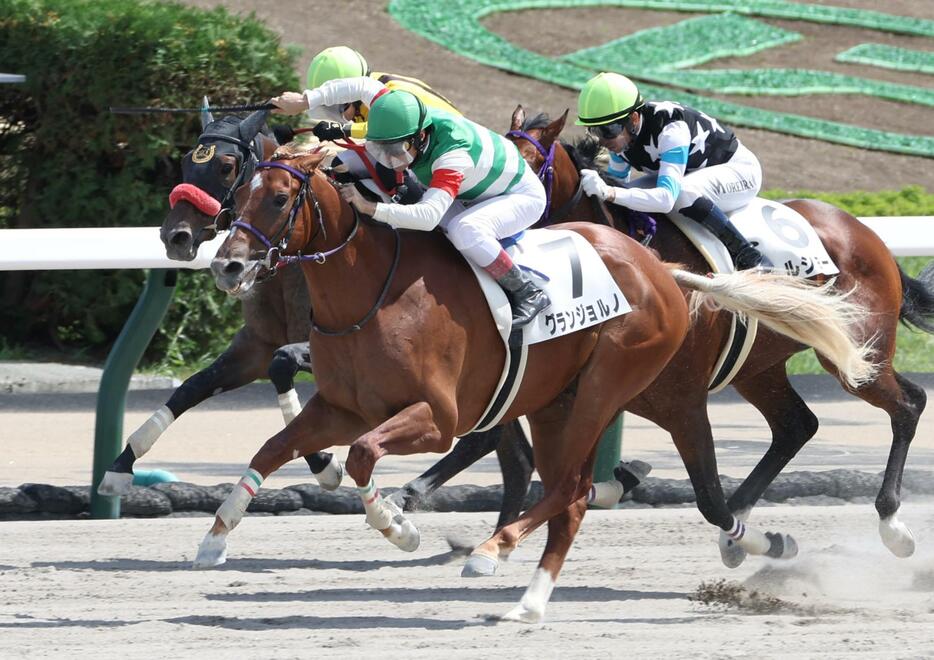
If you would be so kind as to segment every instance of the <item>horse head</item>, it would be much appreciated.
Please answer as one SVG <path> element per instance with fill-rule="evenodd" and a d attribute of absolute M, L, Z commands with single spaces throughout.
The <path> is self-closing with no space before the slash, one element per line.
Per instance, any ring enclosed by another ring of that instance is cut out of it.
<path fill-rule="evenodd" d="M 247 296 L 255 283 L 274 275 L 278 267 L 294 258 L 305 259 L 300 253 L 314 244 L 319 235 L 324 241 L 328 233 L 324 218 L 342 214 L 329 211 L 340 206 L 341 201 L 336 191 L 317 168 L 325 157 L 323 152 L 295 153 L 283 148 L 268 161 L 259 162 L 250 183 L 249 197 L 243 205 L 240 217 L 231 224 L 231 231 L 218 250 L 211 267 L 218 288 L 237 297 Z"/>
<path fill-rule="evenodd" d="M 251 177 L 256 163 L 272 153 L 277 145 L 265 123 L 269 111 L 258 111 L 243 119 L 231 115 L 215 122 L 209 112 L 202 112 L 202 133 L 199 137 L 197 146 L 185 155 L 182 164 L 183 182 L 174 188 L 169 198 L 171 208 L 161 227 L 160 236 L 169 258 L 186 261 L 194 259 L 202 242 L 213 239 L 218 230 L 226 229 L 234 213 L 236 190 Z"/>

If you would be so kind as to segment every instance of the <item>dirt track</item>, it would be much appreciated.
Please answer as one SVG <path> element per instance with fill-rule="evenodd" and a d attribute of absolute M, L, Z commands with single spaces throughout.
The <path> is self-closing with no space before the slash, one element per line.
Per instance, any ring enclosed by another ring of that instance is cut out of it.
<path fill-rule="evenodd" d="M 277 657 L 477 658 L 494 651 L 496 657 L 555 657 L 558 647 L 574 657 L 700 657 L 867 657 L 929 657 L 934 651 L 934 553 L 922 542 L 919 556 L 902 561 L 889 556 L 875 535 L 875 512 L 868 506 L 778 507 L 758 510 L 754 522 L 795 534 L 803 554 L 787 564 L 751 560 L 733 572 L 721 566 L 713 535 L 693 509 L 629 510 L 588 514 L 542 626 L 496 623 L 488 617 L 505 613 L 520 598 L 540 554 L 545 535 L 538 531 L 490 580 L 469 581 L 459 578 L 461 559 L 447 554 L 446 534 L 478 541 L 488 533 L 492 514 L 414 514 L 422 536 L 422 548 L 405 556 L 365 526 L 362 516 L 248 517 L 233 534 L 227 567 L 197 573 L 188 568 L 209 518 L 78 522 L 5 523 L 0 558 L 0 657 L 17 657 Z M 688 599 L 704 581 L 707 585 L 724 578 L 761 594 L 734 607 L 727 589 L 707 589 L 708 605 Z M 934 505 L 907 505 L 902 516 L 922 539 L 934 530 Z"/>
<path fill-rule="evenodd" d="M 576 92 L 477 64 L 401 28 L 384 10 L 387 3 L 370 0 L 184 0 L 189 4 L 205 7 L 224 6 L 240 13 L 254 11 L 289 43 L 300 45 L 304 51 L 299 61 L 301 81 L 310 58 L 326 46 L 346 44 L 362 51 L 374 69 L 420 77 L 456 102 L 467 115 L 494 130 L 506 130 L 515 104 L 557 115 L 566 108 L 576 108 Z M 899 189 L 911 183 L 934 189 L 931 160 L 848 147 L 758 130 L 737 128 L 739 138 L 757 154 L 763 163 L 765 188 L 830 191 Z M 495 13 L 483 21 L 487 28 L 521 46 L 545 54 L 561 54 L 597 44 L 637 30 L 682 20 L 696 14 L 598 8 Z M 931 40 L 809 23 L 756 19 L 801 33 L 805 40 L 747 58 L 716 60 L 706 67 L 791 67 L 819 69 L 922 86 L 930 86 L 932 76 L 833 63 L 832 56 L 859 43 L 879 42 L 917 50 L 932 50 Z M 838 96 L 813 95 L 804 97 L 719 96 L 724 100 L 863 126 L 929 135 L 934 131 L 934 108 L 877 100 L 856 95 Z M 923 0 L 897 0 L 882 7 L 874 0 L 818 0 L 814 3 L 889 12 L 934 20 L 934 3 Z M 577 129 L 569 129 L 565 135 L 574 135 Z"/>

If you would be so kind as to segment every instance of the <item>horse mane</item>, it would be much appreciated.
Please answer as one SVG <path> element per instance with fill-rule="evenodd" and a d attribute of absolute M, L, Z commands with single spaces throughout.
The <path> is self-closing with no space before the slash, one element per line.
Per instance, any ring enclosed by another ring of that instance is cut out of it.
<path fill-rule="evenodd" d="M 527 117 L 523 123 L 520 130 L 526 131 L 537 129 L 545 129 L 551 122 L 549 115 L 544 112 L 542 112 L 532 117 Z"/>
<path fill-rule="evenodd" d="M 270 161 L 302 159 L 306 158 L 310 159 L 303 163 L 301 168 L 309 173 L 315 171 L 320 164 L 327 157 L 328 152 L 318 147 L 311 150 L 299 145 L 292 143 L 279 146 L 271 157 Z"/>

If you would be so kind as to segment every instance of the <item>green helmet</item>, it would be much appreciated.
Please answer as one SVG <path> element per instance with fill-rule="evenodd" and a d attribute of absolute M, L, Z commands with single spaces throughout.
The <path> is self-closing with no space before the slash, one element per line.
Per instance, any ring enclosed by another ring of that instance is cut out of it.
<path fill-rule="evenodd" d="M 366 61 L 360 53 L 346 46 L 338 46 L 325 49 L 316 55 L 309 65 L 307 73 L 307 84 L 309 89 L 314 89 L 322 84 L 335 79 L 364 76 L 369 70 Z"/>
<path fill-rule="evenodd" d="M 578 118 L 575 125 L 592 126 L 617 122 L 627 117 L 643 105 L 643 100 L 636 86 L 630 79 L 617 73 L 603 72 L 590 79 L 581 90 L 578 100 Z"/>
<path fill-rule="evenodd" d="M 382 94 L 375 100 L 370 108 L 367 120 L 367 140 L 386 142 L 400 140 L 413 136 L 429 126 L 432 122 L 426 107 L 418 97 L 411 93 L 403 90 L 393 90 Z"/>

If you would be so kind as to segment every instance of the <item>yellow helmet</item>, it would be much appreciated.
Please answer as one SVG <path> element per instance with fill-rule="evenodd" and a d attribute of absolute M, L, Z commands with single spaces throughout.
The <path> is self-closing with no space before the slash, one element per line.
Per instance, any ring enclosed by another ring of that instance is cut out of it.
<path fill-rule="evenodd" d="M 578 118 L 574 124 L 586 126 L 594 126 L 621 121 L 643 105 L 643 100 L 635 84 L 628 78 L 617 73 L 603 72 L 590 79 L 581 90 L 578 100 Z"/>

